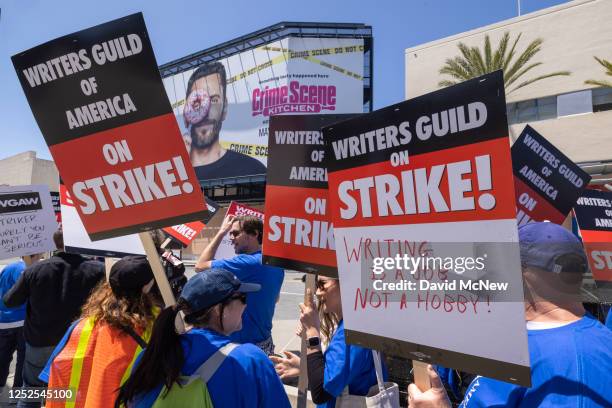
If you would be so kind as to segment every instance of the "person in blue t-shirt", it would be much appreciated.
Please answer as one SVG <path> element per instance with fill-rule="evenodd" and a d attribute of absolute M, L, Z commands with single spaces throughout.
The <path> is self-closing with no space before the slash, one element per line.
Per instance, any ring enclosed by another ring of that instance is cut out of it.
<path fill-rule="evenodd" d="M 225 356 L 206 384 L 213 406 L 226 408 L 289 408 L 290 404 L 283 386 L 271 362 L 263 351 L 251 344 L 231 344 L 230 333 L 240 330 L 247 294 L 256 293 L 260 288 L 258 284 L 243 283 L 231 272 L 221 269 L 212 269 L 191 278 L 186 284 L 176 305 L 167 308 L 160 313 L 153 327 L 151 338 L 147 347 L 139 356 L 130 376 L 120 389 L 115 405 L 148 408 L 154 405 L 165 385 L 171 390 L 176 387 L 179 376 L 191 376 L 221 348 Z M 178 335 L 175 328 L 175 319 L 181 310 L 185 314 L 184 321 L 193 327 L 185 333 Z"/>
<path fill-rule="evenodd" d="M 231 336 L 232 341 L 242 343 L 254 343 L 269 355 L 274 354 L 274 344 L 272 338 L 272 323 L 276 304 L 284 278 L 284 269 L 263 265 L 262 260 L 261 247 L 263 232 L 263 222 L 258 218 L 250 216 L 228 216 L 213 239 L 201 254 L 195 266 L 196 273 L 212 268 L 222 268 L 234 273 L 242 282 L 261 284 L 261 291 L 249 294 L 247 298 L 247 306 L 243 318 L 243 328 Z M 236 254 L 234 258 L 219 260 L 212 260 L 222 240 L 228 232 Z"/>
<path fill-rule="evenodd" d="M 612 370 L 612 332 L 585 311 L 580 299 L 582 276 L 588 269 L 587 259 L 580 241 L 570 232 L 558 225 L 546 222 L 534 222 L 518 228 L 525 295 L 525 313 L 527 324 L 532 386 L 529 388 L 479 376 L 472 381 L 460 406 L 464 408 L 479 407 L 603 407 L 612 406 L 611 374 Z M 423 393 L 413 383 L 409 387 L 409 407 L 450 407 L 445 391 L 435 371 L 430 366 L 429 373 L 433 388 Z"/>
<path fill-rule="evenodd" d="M 366 396 L 371 386 L 377 382 L 373 359 L 372 350 L 346 343 L 342 315 L 339 280 L 319 275 L 317 282 L 317 289 L 316 294 L 322 307 L 320 312 L 332 315 L 337 318 L 338 324 L 323 354 L 321 350 L 320 331 L 320 318 L 311 291 L 307 289 L 307 302 L 300 304 L 300 321 L 308 342 L 307 356 L 308 378 L 309 388 L 311 392 L 312 400 L 318 407 L 329 408 L 334 408 L 336 404 L 336 398 L 341 396 L 345 390 L 352 396 Z M 291 353 L 285 353 L 288 358 L 270 357 L 276 364 L 276 370 L 282 378 L 286 378 L 299 375 L 300 358 Z"/>
<path fill-rule="evenodd" d="M 0 393 L 5 385 L 8 377 L 10 365 L 15 351 L 17 351 L 17 357 L 16 366 L 13 383 L 13 387 L 22 387 L 22 373 L 25 354 L 25 340 L 23 332 L 24 321 L 26 314 L 26 304 L 13 308 L 8 308 L 4 303 L 2 299 L 4 294 L 8 292 L 19 279 L 22 273 L 26 268 L 42 259 L 43 254 L 24 255 L 21 260 L 10 264 L 5 267 L 0 274 Z"/>

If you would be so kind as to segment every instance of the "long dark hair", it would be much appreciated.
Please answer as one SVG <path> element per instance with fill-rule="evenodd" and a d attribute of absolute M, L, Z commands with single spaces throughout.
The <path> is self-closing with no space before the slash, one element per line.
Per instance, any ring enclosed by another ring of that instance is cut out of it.
<path fill-rule="evenodd" d="M 180 376 L 185 359 L 180 341 L 180 335 L 176 332 L 175 325 L 177 314 L 182 310 L 185 314 L 185 322 L 193 326 L 204 327 L 209 326 L 213 310 L 217 305 L 192 313 L 189 305 L 183 298 L 179 298 L 177 304 L 163 310 L 157 318 L 153 327 L 150 341 L 143 353 L 142 357 L 136 368 L 127 380 L 120 388 L 115 404 L 115 408 L 127 406 L 129 402 L 139 395 L 155 389 L 160 383 L 166 387 L 166 395 Z M 228 302 L 227 298 L 221 305 L 219 316 L 219 323 L 222 330 L 223 328 L 222 316 L 224 306 Z"/>

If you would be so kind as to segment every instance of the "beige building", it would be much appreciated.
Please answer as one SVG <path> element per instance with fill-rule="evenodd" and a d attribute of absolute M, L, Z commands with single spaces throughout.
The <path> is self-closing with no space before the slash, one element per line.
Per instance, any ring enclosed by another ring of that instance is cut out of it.
<path fill-rule="evenodd" d="M 598 88 L 584 83 L 587 79 L 610 80 L 602 66 L 595 61 L 594 56 L 612 61 L 612 0 L 576 0 L 570 2 L 407 49 L 405 53 L 406 74 L 405 93 L 407 99 L 440 89 L 439 81 L 454 79 L 439 72 L 446 60 L 461 55 L 458 47 L 459 43 L 484 49 L 485 35 L 489 35 L 493 51 L 504 33 L 508 32 L 512 41 L 520 34 L 520 39 L 517 45 L 517 54 L 521 53 L 532 40 L 543 39 L 541 49 L 530 62 L 542 62 L 522 77 L 516 83 L 557 71 L 571 71 L 570 76 L 555 76 L 538 81 L 514 91 L 510 85 L 506 92 L 510 140 L 515 140 L 527 123 L 547 138 L 558 148 L 593 175 L 595 182 L 612 184 L 612 88 Z"/>
<path fill-rule="evenodd" d="M 0 159 L 0 184 L 5 184 L 13 186 L 39 184 L 47 185 L 52 192 L 59 192 L 59 173 L 53 161 L 37 158 L 35 151 L 27 151 L 4 159 Z"/>

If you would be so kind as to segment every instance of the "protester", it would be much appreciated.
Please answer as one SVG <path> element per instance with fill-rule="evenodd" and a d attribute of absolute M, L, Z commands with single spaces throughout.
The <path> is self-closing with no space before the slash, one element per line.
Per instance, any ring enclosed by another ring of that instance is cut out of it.
<path fill-rule="evenodd" d="M 274 344 L 272 338 L 272 322 L 276 304 L 284 278 L 284 269 L 262 265 L 261 247 L 263 231 L 263 222 L 258 218 L 250 216 L 244 216 L 238 217 L 228 216 L 213 239 L 201 254 L 195 266 L 197 272 L 211 268 L 218 268 L 225 269 L 233 273 L 242 281 L 261 285 L 261 291 L 249 294 L 247 298 L 247 305 L 243 321 L 243 328 L 231 336 L 232 341 L 242 343 L 254 343 L 269 355 L 274 354 Z M 236 254 L 233 258 L 221 260 L 212 260 L 221 242 L 228 233 Z"/>
<path fill-rule="evenodd" d="M 53 256 L 27 268 L 16 283 L 3 298 L 5 305 L 13 308 L 26 302 L 26 316 L 24 326 L 24 332 L 26 347 L 23 371 L 23 385 L 29 387 L 41 387 L 46 385 L 37 378 L 53 351 L 73 321 L 79 316 L 81 308 L 91 293 L 92 289 L 105 277 L 104 264 L 96 261 L 90 261 L 77 254 L 64 253 L 62 230 L 57 230 L 52 237 L 59 251 Z M 39 407 L 40 403 L 20 400 L 18 407 Z"/>
<path fill-rule="evenodd" d="M 24 304 L 15 308 L 8 308 L 1 299 L 12 287 L 18 280 L 25 268 L 39 261 L 43 256 L 43 254 L 24 255 L 21 260 L 10 264 L 5 267 L 0 275 L 0 394 L 6 384 L 9 372 L 9 368 L 15 352 L 17 352 L 17 359 L 13 382 L 13 387 L 17 388 L 22 386 L 22 373 L 25 351 L 25 342 L 23 334 L 23 328 L 26 311 L 26 305 Z"/>
<path fill-rule="evenodd" d="M 212 269 L 191 278 L 185 286 L 177 304 L 162 311 L 154 325 L 149 345 L 136 362 L 133 373 L 121 388 L 115 406 L 126 405 L 144 408 L 159 404 L 166 406 L 195 406 L 192 398 L 198 397 L 201 405 L 218 407 L 260 407 L 281 408 L 290 406 L 287 396 L 271 362 L 261 350 L 253 345 L 232 343 L 229 334 L 241 329 L 246 293 L 254 293 L 260 289 L 260 285 L 243 283 L 231 272 L 221 269 Z M 194 327 L 185 333 L 178 335 L 175 328 L 175 320 L 179 312 L 183 312 L 185 322 Z M 191 376 L 195 373 L 200 380 L 177 386 L 181 376 Z M 201 387 L 195 394 L 190 393 L 192 384 Z M 212 369 L 209 364 L 215 360 L 219 365 Z"/>
<path fill-rule="evenodd" d="M 532 385 L 530 388 L 478 376 L 469 387 L 461 407 L 484 407 L 489 406 L 520 407 L 597 407 L 612 406 L 612 389 L 609 384 L 612 371 L 612 332 L 585 311 L 579 298 L 583 272 L 588 270 L 587 258 L 580 242 L 573 234 L 562 227 L 552 223 L 539 222 L 525 225 L 519 229 L 520 250 L 525 291 L 525 314 L 527 323 Z M 408 387 L 410 407 L 450 407 L 446 393 L 435 371 L 430 367 L 428 372 L 432 383 L 432 388 L 422 393 L 414 383 Z"/>
<path fill-rule="evenodd" d="M 93 408 L 98 407 L 112 407 L 119 388 L 128 377 L 131 371 L 134 359 L 146 345 L 150 337 L 155 316 L 158 311 L 149 292 L 155 283 L 153 273 L 145 256 L 126 256 L 110 267 L 109 282 L 104 281 L 98 285 L 83 308 L 81 318 L 72 324 L 56 348 L 40 378 L 48 384 L 49 388 L 65 389 L 70 388 L 75 393 L 74 406 Z M 56 400 L 46 402 L 46 408 L 63 407 L 66 401 Z"/>
<path fill-rule="evenodd" d="M 308 382 L 313 402 L 320 407 L 332 408 L 336 406 L 337 398 L 347 391 L 350 396 L 366 396 L 371 386 L 377 383 L 376 374 L 371 350 L 345 343 L 344 322 L 343 324 L 339 281 L 336 279 L 318 276 L 316 294 L 321 304 L 323 313 L 331 315 L 329 321 L 323 326 L 328 326 L 329 322 L 338 321 L 337 326 L 324 353 L 321 348 L 321 323 L 312 294 L 311 289 L 307 289 L 307 302 L 300 304 L 300 320 L 308 342 L 307 356 Z M 291 353 L 288 358 L 270 357 L 276 364 L 276 371 L 283 378 L 299 375 L 300 358 Z"/>
<path fill-rule="evenodd" d="M 295 379 L 300 375 L 300 357 L 291 351 L 284 350 L 285 358 L 281 358 L 276 355 L 269 356 L 276 365 L 275 368 L 282 381 L 288 385 L 295 385 Z M 320 301 L 316 303 L 320 321 L 320 330 L 322 349 L 327 348 L 335 331 L 338 326 L 338 316 L 333 313 L 327 312 L 323 302 Z M 304 332 L 304 328 L 299 322 L 295 335 L 301 338 Z"/>

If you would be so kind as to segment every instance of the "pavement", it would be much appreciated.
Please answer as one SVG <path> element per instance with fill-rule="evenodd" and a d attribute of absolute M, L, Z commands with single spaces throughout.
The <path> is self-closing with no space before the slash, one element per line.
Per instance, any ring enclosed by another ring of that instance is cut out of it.
<path fill-rule="evenodd" d="M 299 319 L 299 303 L 303 302 L 304 294 L 304 284 L 301 279 L 304 274 L 300 272 L 286 272 L 279 299 L 274 316 L 272 333 L 275 344 L 275 350 L 277 354 L 281 354 L 285 350 L 300 351 L 300 338 L 295 335 L 295 331 L 298 325 Z"/>

